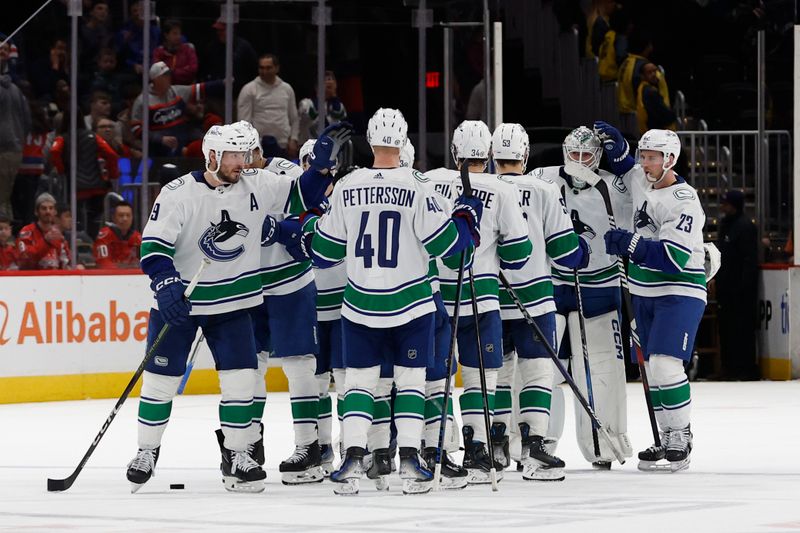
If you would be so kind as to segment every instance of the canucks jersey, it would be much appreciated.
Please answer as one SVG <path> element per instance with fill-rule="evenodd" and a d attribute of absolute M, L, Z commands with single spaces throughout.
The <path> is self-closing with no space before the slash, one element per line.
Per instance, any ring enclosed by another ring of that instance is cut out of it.
<path fill-rule="evenodd" d="M 520 191 L 520 203 L 527 222 L 529 235 L 532 245 L 532 251 L 530 259 L 521 269 L 504 271 L 506 277 L 517 295 L 532 316 L 538 316 L 556 310 L 553 295 L 553 284 L 551 278 L 551 263 L 566 268 L 574 267 L 582 257 L 579 243 L 559 189 L 555 183 L 535 174 L 522 176 L 505 176 L 516 184 Z M 506 320 L 524 318 L 505 289 L 501 287 L 500 295 L 501 319 Z"/>
<path fill-rule="evenodd" d="M 473 261 L 473 271 L 478 312 L 483 313 L 500 309 L 499 294 L 499 271 L 501 267 L 512 269 L 519 268 L 527 262 L 532 248 L 528 233 L 528 227 L 521 208 L 519 191 L 513 182 L 502 176 L 480 173 L 470 173 L 470 179 L 474 194 L 483 201 L 483 213 L 480 223 L 480 246 L 476 249 Z M 436 190 L 453 200 L 463 191 L 458 172 L 443 169 L 428 174 Z M 450 315 L 454 312 L 457 281 L 457 271 L 443 264 L 439 273 L 442 297 Z M 472 315 L 470 286 L 465 283 L 462 292 L 460 315 L 465 316 Z"/>
<path fill-rule="evenodd" d="M 573 187 L 571 178 L 564 170 L 564 166 L 553 166 L 534 169 L 531 173 L 554 182 L 564 199 L 567 211 L 572 221 L 576 232 L 587 241 L 592 252 L 588 266 L 579 272 L 579 278 L 582 290 L 620 286 L 620 275 L 616 257 L 605 253 L 604 234 L 611 229 L 603 198 L 595 187 L 587 187 L 580 189 Z M 630 220 L 632 211 L 630 191 L 624 179 L 600 169 L 597 174 L 606 182 L 617 228 L 630 229 Z M 554 265 L 552 270 L 554 284 L 573 286 L 575 277 L 572 269 Z"/>
<path fill-rule="evenodd" d="M 307 285 L 315 279 L 311 266 L 311 261 L 297 262 L 286 250 L 283 246 L 261 247 L 261 278 L 264 295 L 283 295 L 292 293 Z M 304 172 L 299 166 L 288 160 L 281 158 L 271 158 L 264 170 L 280 176 L 286 176 L 296 180 Z M 299 214 L 304 210 L 305 206 L 303 202 L 296 202 L 286 207 L 286 212 L 293 214 Z M 280 221 L 286 217 L 283 207 L 279 212 L 268 213 Z M 263 179 L 268 180 L 271 174 L 265 174 Z"/>
<path fill-rule="evenodd" d="M 457 226 L 437 200 L 425 177 L 411 168 L 400 167 L 388 169 L 357 169 L 338 182 L 330 199 L 330 211 L 315 222 L 312 253 L 324 263 L 335 263 L 345 258 L 347 278 L 341 315 L 351 321 L 372 327 L 386 328 L 400 325 L 435 311 L 431 287 L 428 281 L 429 257 L 453 254 L 460 240 Z"/>
<path fill-rule="evenodd" d="M 656 190 L 647 180 L 640 166 L 636 165 L 626 174 L 631 186 L 634 210 L 632 221 L 635 233 L 642 235 L 641 243 L 648 247 L 647 260 L 641 264 L 630 260 L 628 273 L 631 293 L 639 296 L 654 297 L 669 295 L 688 296 L 706 301 L 706 285 L 704 265 L 705 257 L 702 232 L 705 222 L 705 215 L 695 190 L 682 178 L 676 175 L 678 181 L 670 186 Z"/>
<path fill-rule="evenodd" d="M 187 285 L 203 258 L 211 259 L 211 263 L 205 270 L 197 287 L 191 295 L 191 315 L 211 315 L 257 306 L 263 299 L 261 286 L 260 243 L 262 223 L 267 213 L 283 211 L 286 205 L 299 200 L 299 185 L 292 179 L 275 175 L 262 170 L 245 169 L 237 183 L 212 187 L 206 182 L 201 170 L 177 178 L 165 186 L 157 197 L 143 233 L 141 249 L 142 267 L 149 274 L 157 263 L 171 262 Z"/>
<path fill-rule="evenodd" d="M 314 268 L 313 270 L 317 291 L 317 301 L 316 305 L 318 321 L 327 321 L 338 320 L 341 316 L 341 311 L 347 279 L 347 273 L 345 262 L 343 261 L 330 268 Z"/>

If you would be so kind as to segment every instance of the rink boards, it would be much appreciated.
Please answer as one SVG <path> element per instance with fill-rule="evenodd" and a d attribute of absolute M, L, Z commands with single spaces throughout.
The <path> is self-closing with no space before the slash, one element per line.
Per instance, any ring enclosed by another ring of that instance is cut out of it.
<path fill-rule="evenodd" d="M 0 276 L 0 403 L 106 398 L 119 396 L 144 357 L 149 309 L 153 301 L 148 278 L 138 271 L 102 271 L 28 275 L 21 273 Z M 207 344 L 201 343 L 195 365 L 185 393 L 204 394 L 219 392 L 218 380 Z M 285 378 L 280 368 L 271 368 L 266 376 L 270 391 L 287 391 Z"/>

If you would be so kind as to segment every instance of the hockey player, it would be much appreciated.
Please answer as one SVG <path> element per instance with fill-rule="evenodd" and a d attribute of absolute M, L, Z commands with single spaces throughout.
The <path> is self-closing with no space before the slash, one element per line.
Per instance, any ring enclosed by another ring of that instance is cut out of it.
<path fill-rule="evenodd" d="M 433 356 L 434 313 L 436 309 L 427 275 L 430 256 L 455 257 L 465 248 L 471 255 L 473 238 L 477 236 L 482 204 L 477 198 L 458 198 L 452 216 L 445 212 L 432 194 L 424 175 L 400 166 L 399 153 L 407 138 L 407 125 L 400 111 L 380 108 L 369 121 L 367 138 L 375 154 L 374 168 L 353 170 L 334 190 L 330 212 L 320 219 L 309 217 L 303 227 L 314 232 L 310 245 L 315 262 L 322 266 L 331 266 L 346 257 L 348 280 L 343 299 L 342 318 L 346 389 L 343 427 L 346 456 L 340 468 L 331 474 L 338 494 L 358 493 L 358 479 L 364 474 L 363 459 L 374 411 L 375 390 L 378 384 L 382 359 L 388 354 L 392 360 L 397 393 L 394 410 L 400 459 L 399 475 L 404 481 L 404 493 L 417 493 L 430 491 L 431 473 L 420 460 L 418 448 L 422 437 L 425 371 Z"/>
<path fill-rule="evenodd" d="M 514 182 L 520 190 L 520 201 L 527 223 L 533 250 L 530 260 L 520 269 L 504 272 L 512 287 L 544 334 L 546 339 L 537 339 L 504 288 L 500 293 L 501 317 L 503 321 L 503 368 L 499 371 L 492 436 L 496 450 L 495 457 L 505 457 L 504 466 L 508 466 L 510 456 L 506 429 L 510 426 L 512 403 L 511 391 L 514 380 L 515 366 L 519 368 L 522 386 L 519 396 L 519 422 L 522 447 L 523 478 L 527 480 L 564 480 L 564 462 L 547 451 L 544 445 L 549 419 L 554 368 L 544 342 L 556 348 L 556 321 L 550 267 L 551 263 L 563 268 L 583 268 L 589 263 L 589 248 L 585 240 L 575 234 L 560 191 L 556 184 L 545 178 L 523 174 L 529 153 L 529 140 L 525 130 L 520 124 L 500 124 L 492 136 L 492 154 L 499 174 Z"/>
<path fill-rule="evenodd" d="M 579 281 L 595 412 L 626 457 L 632 454 L 627 434 L 627 412 L 623 347 L 620 328 L 621 316 L 620 280 L 616 257 L 605 253 L 603 235 L 611 228 L 603 197 L 595 185 L 602 179 L 609 194 L 618 227 L 630 227 L 630 193 L 623 178 L 598 169 L 602 155 L 602 145 L 592 129 L 582 126 L 568 134 L 562 145 L 564 165 L 534 169 L 532 174 L 553 182 L 562 197 L 576 233 L 587 241 L 592 251 L 589 264 L 579 269 Z M 574 269 L 556 263 L 552 270 L 557 312 L 556 318 L 561 357 L 569 357 L 572 376 L 583 394 L 587 397 L 587 383 L 581 337 L 581 328 Z M 609 469 L 615 456 L 604 440 L 598 440 L 600 455 L 595 455 L 591 422 L 579 402 L 574 399 L 577 441 L 583 456 L 597 468 Z M 565 410 L 563 390 L 555 385 L 564 382 L 561 373 L 555 373 L 548 445 L 553 453 L 563 432 Z"/>
<path fill-rule="evenodd" d="M 486 382 L 490 413 L 493 409 L 498 370 L 502 365 L 502 328 L 500 315 L 498 275 L 500 268 L 512 270 L 521 268 L 531 255 L 531 244 L 525 219 L 519 203 L 519 192 L 515 185 L 505 177 L 484 173 L 488 162 L 491 138 L 487 125 L 479 121 L 463 121 L 454 132 L 451 151 L 457 166 L 468 165 L 474 194 L 482 199 L 485 211 L 480 229 L 480 245 L 476 253 L 473 270 L 479 317 L 473 317 L 470 292 L 467 285 L 463 288 L 457 339 L 464 391 L 459 400 L 462 417 L 465 454 L 463 465 L 467 470 L 469 483 L 488 483 L 491 466 L 486 446 L 487 438 L 483 414 L 483 406 L 478 357 L 475 339 L 479 327 L 486 375 Z M 443 170 L 428 173 L 440 193 L 453 197 L 462 188 L 456 171 Z M 442 296 L 448 311 L 452 316 L 455 305 L 457 270 L 442 267 L 440 274 Z M 502 464 L 496 461 L 495 467 L 502 477 Z"/>
<path fill-rule="evenodd" d="M 258 305 L 263 298 L 260 275 L 260 230 L 267 212 L 281 212 L 287 204 L 319 196 L 328 183 L 317 173 L 311 171 L 296 181 L 271 175 L 265 180 L 262 171 L 244 170 L 249 140 L 239 129 L 231 126 L 213 126 L 205 135 L 203 145 L 206 169 L 184 175 L 166 185 L 157 198 L 143 234 L 141 266 L 150 279 L 155 299 L 148 326 L 148 346 L 152 344 L 165 323 L 171 326 L 144 371 L 139 409 L 138 440 L 139 450 L 128 466 L 127 477 L 136 492 L 152 475 L 159 456 L 161 440 L 197 329 L 202 328 L 218 368 L 222 395 L 219 412 L 222 430 L 217 433 L 222 457 L 221 468 L 226 489 L 232 491 L 261 492 L 266 474 L 247 452 L 250 441 L 257 362 L 248 308 Z M 202 257 L 212 260 L 190 300 L 183 298 L 184 285 Z M 330 159 L 332 150 L 320 154 L 320 160 Z"/>
<path fill-rule="evenodd" d="M 681 150 L 680 140 L 674 132 L 667 130 L 649 130 L 640 138 L 635 162 L 628 154 L 628 145 L 616 127 L 597 121 L 595 128 L 603 139 L 604 148 L 618 174 L 628 172 L 632 191 L 634 211 L 632 232 L 624 229 L 610 230 L 604 234 L 607 253 L 629 258 L 629 279 L 638 336 L 647 362 L 645 366 L 656 416 L 662 435 L 662 446 L 652 446 L 639 454 L 639 468 L 645 470 L 654 468 L 657 461 L 665 458 L 673 472 L 688 468 L 692 448 L 690 387 L 683 365 L 690 360 L 697 329 L 705 308 L 706 298 L 705 256 L 702 238 L 705 215 L 695 190 L 673 170 Z"/>
<path fill-rule="evenodd" d="M 316 318 L 316 290 L 310 260 L 298 262 L 285 248 L 278 246 L 264 246 L 262 250 L 262 284 L 264 291 L 264 302 L 252 314 L 259 353 L 265 353 L 268 341 L 270 353 L 281 360 L 281 364 L 288 381 L 294 425 L 295 452 L 279 465 L 283 483 L 291 485 L 323 481 L 324 474 L 321 466 L 324 451 L 327 463 L 332 462 L 330 443 L 330 399 L 326 392 L 329 381 L 328 367 L 319 370 L 318 359 L 319 348 Z M 284 174 L 296 180 L 304 170 L 289 161 L 277 158 L 261 159 L 261 149 L 256 130 L 246 122 L 238 123 L 251 137 L 254 162 L 279 175 Z M 350 130 L 348 126 L 330 126 L 323 134 L 323 144 L 332 142 L 339 147 L 349 138 Z M 299 203 L 286 208 L 289 213 L 299 215 L 302 210 Z M 320 395 L 324 386 L 322 423 L 324 430 L 320 432 Z M 283 212 L 269 213 L 272 221 L 276 223 L 284 218 Z M 267 359 L 262 356 L 261 371 L 266 372 Z M 260 394 L 265 396 L 264 383 L 259 382 Z M 311 203 L 315 205 L 325 199 L 321 197 Z M 293 309 L 292 314 L 285 311 L 289 308 Z"/>

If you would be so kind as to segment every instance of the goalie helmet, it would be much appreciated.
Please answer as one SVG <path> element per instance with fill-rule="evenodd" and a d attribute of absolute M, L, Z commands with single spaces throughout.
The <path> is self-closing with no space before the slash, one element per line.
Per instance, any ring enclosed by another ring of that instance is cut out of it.
<path fill-rule="evenodd" d="M 500 160 L 507 160 L 522 161 L 524 171 L 529 154 L 529 138 L 527 133 L 521 125 L 516 123 L 503 123 L 498 126 L 493 133 L 491 146 L 492 156 L 495 161 Z"/>
<path fill-rule="evenodd" d="M 299 151 L 299 162 L 301 166 L 302 166 L 306 157 L 310 155 L 313 151 L 314 146 L 316 142 L 316 139 L 308 139 L 302 146 Z"/>
<path fill-rule="evenodd" d="M 596 172 L 601 160 L 603 148 L 600 140 L 596 134 L 590 129 L 584 126 L 580 126 L 568 134 L 562 145 L 562 149 L 565 165 L 570 162 L 579 164 L 592 172 Z M 571 173 L 570 174 L 573 184 L 577 189 L 582 189 L 586 187 L 587 181 Z"/>
<path fill-rule="evenodd" d="M 400 165 L 403 167 L 413 168 L 415 160 L 415 149 L 409 138 L 401 149 L 400 154 Z"/>
<path fill-rule="evenodd" d="M 491 142 L 491 134 L 486 124 L 481 121 L 466 120 L 459 125 L 454 132 L 451 147 L 451 153 L 453 158 L 456 163 L 463 159 L 467 159 L 488 160 Z"/>
<path fill-rule="evenodd" d="M 251 138 L 244 131 L 232 125 L 215 125 L 208 130 L 203 138 L 202 145 L 202 150 L 204 157 L 206 170 L 215 174 L 219 169 L 219 164 L 225 152 L 239 152 L 246 153 L 250 151 Z M 214 151 L 217 161 L 217 167 L 213 172 L 210 168 L 210 153 Z"/>
<path fill-rule="evenodd" d="M 401 149 L 406 144 L 408 127 L 403 115 L 399 110 L 388 108 L 379 108 L 370 119 L 367 128 L 367 140 L 370 146 L 381 146 Z"/>
<path fill-rule="evenodd" d="M 679 138 L 675 132 L 670 130 L 651 129 L 644 134 L 639 141 L 636 156 L 636 161 L 639 162 L 642 151 L 656 151 L 662 153 L 663 157 L 662 169 L 664 171 L 660 177 L 654 179 L 648 174 L 646 179 L 655 184 L 665 176 L 667 171 L 674 167 L 677 161 L 681 151 L 681 143 Z M 675 156 L 671 162 L 668 160 L 670 155 Z"/>

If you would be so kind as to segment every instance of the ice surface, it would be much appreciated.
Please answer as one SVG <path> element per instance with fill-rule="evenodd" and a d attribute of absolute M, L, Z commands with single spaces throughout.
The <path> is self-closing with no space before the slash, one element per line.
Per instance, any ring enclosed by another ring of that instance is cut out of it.
<path fill-rule="evenodd" d="M 256 495 L 226 493 L 218 472 L 219 454 L 213 431 L 217 426 L 217 396 L 192 396 L 176 398 L 155 477 L 136 494 L 130 494 L 124 468 L 136 451 L 136 398 L 127 402 L 74 486 L 66 493 L 47 493 L 46 478 L 69 476 L 111 409 L 115 400 L 5 405 L 0 408 L 0 531 L 50 531 L 61 530 L 109 532 L 149 531 L 363 531 L 386 532 L 430 531 L 489 532 L 504 530 L 578 532 L 602 531 L 671 532 L 800 532 L 800 382 L 692 383 L 694 448 L 690 470 L 675 474 L 638 472 L 635 458 L 609 472 L 592 471 L 575 445 L 571 408 L 558 454 L 567 462 L 567 479 L 561 483 L 524 482 L 516 471 L 507 472 L 497 494 L 487 486 L 472 486 L 462 491 L 403 497 L 396 477 L 389 493 L 377 493 L 365 479 L 359 497 L 334 496 L 330 483 L 290 487 L 281 485 L 276 465 L 293 451 L 288 395 L 270 394 L 265 415 L 268 477 L 267 491 Z M 640 384 L 628 384 L 629 432 L 635 451 L 650 445 L 651 437 Z M 168 490 L 171 483 L 185 483 L 185 490 Z"/>

